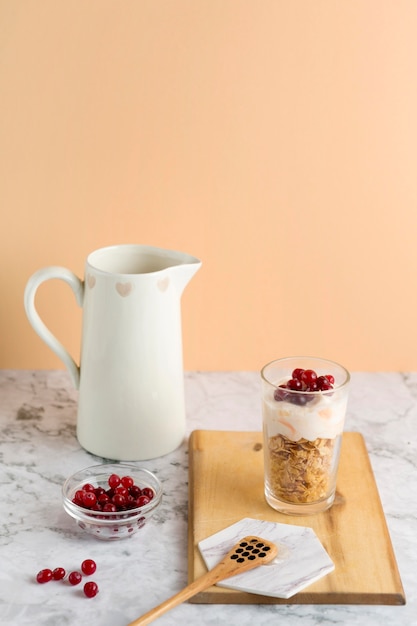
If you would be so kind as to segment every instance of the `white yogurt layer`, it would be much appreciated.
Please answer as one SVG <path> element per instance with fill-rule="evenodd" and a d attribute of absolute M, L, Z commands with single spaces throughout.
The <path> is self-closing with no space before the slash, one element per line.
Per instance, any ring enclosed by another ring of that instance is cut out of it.
<path fill-rule="evenodd" d="M 332 439 L 342 433 L 344 425 L 347 401 L 347 394 L 342 392 L 338 393 L 336 389 L 332 395 L 317 393 L 315 398 L 302 407 L 287 401 L 276 401 L 273 396 L 274 390 L 270 389 L 265 395 L 263 403 L 263 415 L 268 437 L 272 437 L 280 434 L 294 441 L 304 438 L 311 441 L 317 438 L 328 438 Z"/>

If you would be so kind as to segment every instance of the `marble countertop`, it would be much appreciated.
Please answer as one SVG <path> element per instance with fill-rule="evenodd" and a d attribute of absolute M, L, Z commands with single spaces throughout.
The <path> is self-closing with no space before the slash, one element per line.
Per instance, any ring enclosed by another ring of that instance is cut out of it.
<path fill-rule="evenodd" d="M 164 500 L 152 523 L 132 538 L 115 542 L 103 542 L 81 534 L 75 523 L 64 511 L 61 504 L 61 486 L 67 476 L 77 470 L 102 461 L 81 448 L 75 436 L 77 396 L 66 371 L 22 371 L 2 370 L 0 374 L 0 476 L 2 505 L 0 509 L 0 624 L 22 626 L 123 626 L 180 590 L 187 582 L 188 442 L 167 456 L 139 464 L 156 473 L 164 485 Z M 361 432 L 364 436 L 378 487 L 407 601 L 406 606 L 308 605 L 220 605 L 182 604 L 156 621 L 162 626 L 197 623 L 208 626 L 222 624 L 268 626 L 273 622 L 288 626 L 328 624 L 378 626 L 382 623 L 417 625 L 417 460 L 417 373 L 353 373 L 346 430 Z M 261 431 L 260 382 L 256 372 L 185 373 L 188 434 L 196 429 Z M 86 599 L 80 588 L 63 583 L 36 584 L 35 574 L 44 567 L 77 569 L 85 558 L 95 558 L 99 569 L 94 577 L 100 588 L 98 597 Z"/>

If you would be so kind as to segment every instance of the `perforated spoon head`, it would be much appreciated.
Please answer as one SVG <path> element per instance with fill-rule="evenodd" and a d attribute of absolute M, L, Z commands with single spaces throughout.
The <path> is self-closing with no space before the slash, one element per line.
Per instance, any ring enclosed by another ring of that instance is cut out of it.
<path fill-rule="evenodd" d="M 212 577 L 216 578 L 216 582 L 262 565 L 268 564 L 275 559 L 278 553 L 278 548 L 274 543 L 256 536 L 247 536 L 240 540 L 226 555 L 218 565 L 205 575 L 206 578 Z"/>

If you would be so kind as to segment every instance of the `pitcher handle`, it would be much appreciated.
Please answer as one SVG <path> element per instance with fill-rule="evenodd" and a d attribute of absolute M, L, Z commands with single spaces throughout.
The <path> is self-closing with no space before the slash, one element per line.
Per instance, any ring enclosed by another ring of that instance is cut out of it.
<path fill-rule="evenodd" d="M 75 388 L 78 389 L 80 380 L 80 368 L 66 349 L 56 338 L 46 326 L 40 317 L 35 307 L 35 297 L 38 287 L 44 282 L 50 279 L 58 279 L 62 280 L 68 284 L 74 293 L 77 302 L 79 306 L 83 306 L 84 286 L 84 282 L 72 272 L 64 267 L 56 266 L 51 266 L 39 270 L 32 275 L 28 281 L 25 289 L 24 298 L 24 307 L 29 321 L 37 334 L 63 362 L 67 368 L 71 376 Z"/>

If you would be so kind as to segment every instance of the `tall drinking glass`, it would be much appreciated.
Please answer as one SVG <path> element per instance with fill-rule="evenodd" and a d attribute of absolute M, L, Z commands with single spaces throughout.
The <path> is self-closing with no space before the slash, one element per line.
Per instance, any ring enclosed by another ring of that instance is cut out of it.
<path fill-rule="evenodd" d="M 261 372 L 265 466 L 265 497 L 269 505 L 280 512 L 292 515 L 304 515 L 318 513 L 330 508 L 334 502 L 341 445 L 347 404 L 350 375 L 344 367 L 332 361 L 313 357 L 289 357 L 276 360 L 264 366 Z"/>

